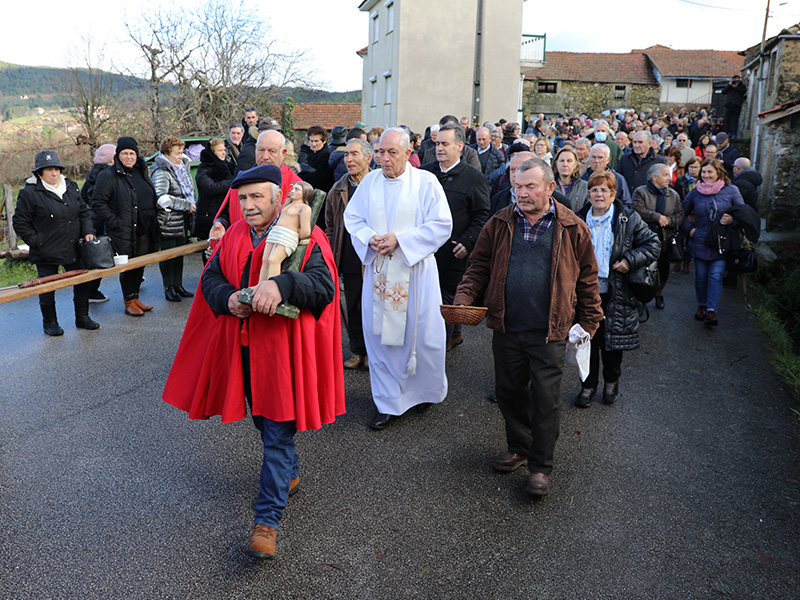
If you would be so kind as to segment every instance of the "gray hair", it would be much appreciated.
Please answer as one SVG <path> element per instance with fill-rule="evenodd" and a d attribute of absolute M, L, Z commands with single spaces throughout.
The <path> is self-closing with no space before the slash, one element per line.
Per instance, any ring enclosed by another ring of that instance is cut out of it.
<path fill-rule="evenodd" d="M 609 126 L 608 122 L 604 119 L 599 119 L 593 122 L 593 128 L 596 129 L 598 125 L 602 124 L 608 127 Z"/>
<path fill-rule="evenodd" d="M 403 150 L 410 150 L 410 138 L 406 130 L 402 128 L 398 127 L 393 127 L 385 130 L 382 134 L 380 140 L 381 138 L 381 142 L 385 136 L 390 132 L 394 132 L 400 135 L 400 145 Z"/>
<path fill-rule="evenodd" d="M 360 145 L 360 149 L 362 153 L 365 157 L 369 157 L 373 156 L 373 149 L 372 145 L 368 142 L 359 138 L 353 138 L 346 143 L 349 145 L 352 143 L 357 143 Z"/>
<path fill-rule="evenodd" d="M 669 166 L 663 163 L 655 163 L 648 169 L 647 174 L 647 181 L 651 180 L 654 175 L 660 175 L 664 170 L 669 171 Z"/>
<path fill-rule="evenodd" d="M 610 149 L 606 144 L 602 143 L 597 143 L 591 147 L 590 151 L 590 155 L 593 153 L 599 152 L 603 153 L 606 157 L 610 157 Z"/>
<path fill-rule="evenodd" d="M 555 181 L 553 171 L 550 165 L 546 162 L 538 158 L 530 158 L 520 165 L 517 170 L 517 178 L 522 173 L 535 168 L 540 169 L 543 175 L 545 185 L 548 185 Z"/>
<path fill-rule="evenodd" d="M 633 137 L 635 139 L 638 137 L 644 138 L 644 142 L 651 143 L 653 139 L 653 138 L 652 134 L 648 131 L 643 129 L 635 133 Z"/>
<path fill-rule="evenodd" d="M 582 145 L 588 148 L 589 149 L 591 149 L 592 145 L 591 141 L 588 138 L 582 137 L 575 142 L 575 145 Z"/>

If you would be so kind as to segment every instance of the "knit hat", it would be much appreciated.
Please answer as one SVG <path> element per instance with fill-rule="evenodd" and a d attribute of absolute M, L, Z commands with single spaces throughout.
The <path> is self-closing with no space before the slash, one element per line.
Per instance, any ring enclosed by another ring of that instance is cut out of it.
<path fill-rule="evenodd" d="M 277 166 L 269 164 L 257 166 L 245 171 L 240 172 L 231 183 L 231 188 L 236 189 L 243 185 L 253 183 L 271 182 L 280 186 L 281 182 L 281 171 Z"/>
<path fill-rule="evenodd" d="M 112 144 L 108 143 L 104 144 L 97 148 L 94 158 L 94 164 L 110 164 L 113 160 L 114 156 L 116 153 L 116 147 Z"/>
<path fill-rule="evenodd" d="M 138 142 L 132 137 L 119 137 L 116 147 L 116 155 L 118 156 L 121 151 L 126 149 L 135 151 L 138 157 L 139 153 Z"/>

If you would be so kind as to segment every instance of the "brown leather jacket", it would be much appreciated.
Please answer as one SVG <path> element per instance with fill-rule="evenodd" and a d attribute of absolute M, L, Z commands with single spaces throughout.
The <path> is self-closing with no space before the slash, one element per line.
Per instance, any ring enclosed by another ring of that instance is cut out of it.
<path fill-rule="evenodd" d="M 552 275 L 548 340 L 564 340 L 574 323 L 578 322 L 589 335 L 594 335 L 603 317 L 599 292 L 598 271 L 590 233 L 585 223 L 567 208 L 556 202 L 553 234 Z M 483 300 L 488 309 L 487 327 L 504 332 L 505 302 L 505 284 L 516 221 L 513 204 L 496 213 L 482 229 L 472 253 L 469 266 L 456 292 L 454 304 L 472 305 Z"/>
<path fill-rule="evenodd" d="M 349 174 L 346 174 L 335 182 L 326 198 L 325 209 L 325 232 L 330 242 L 332 248 L 337 269 L 340 267 L 340 261 L 341 257 L 343 236 L 348 234 L 344 226 L 343 215 L 348 202 L 348 184 Z"/>

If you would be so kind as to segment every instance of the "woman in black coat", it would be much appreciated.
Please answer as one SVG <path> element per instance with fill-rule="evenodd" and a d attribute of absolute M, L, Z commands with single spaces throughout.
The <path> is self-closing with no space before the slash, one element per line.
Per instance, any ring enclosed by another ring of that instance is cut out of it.
<path fill-rule="evenodd" d="M 102 171 L 97 179 L 94 192 L 93 209 L 105 224 L 107 233 L 117 254 L 135 257 L 158 251 L 158 227 L 156 217 L 156 192 L 149 177 L 145 161 L 140 157 L 136 140 L 130 137 L 123 137 L 118 140 L 114 164 Z M 123 271 L 119 277 L 122 290 L 126 314 L 139 317 L 153 307 L 139 302 L 139 293 L 144 267 Z"/>
<path fill-rule="evenodd" d="M 208 239 L 211 226 L 218 211 L 228 192 L 233 175 L 231 167 L 225 160 L 226 151 L 223 139 L 214 139 L 209 142 L 208 147 L 203 149 L 200 155 L 200 165 L 197 170 L 196 181 L 198 192 L 198 198 L 195 222 L 194 234 L 199 240 Z"/>
<path fill-rule="evenodd" d="M 97 148 L 94 158 L 94 163 L 86 178 L 85 182 L 81 189 L 81 196 L 86 204 L 89 208 L 96 235 L 101 236 L 105 234 L 105 225 L 103 221 L 97 217 L 92 204 L 94 193 L 94 189 L 98 175 L 106 168 L 113 163 L 114 156 L 116 151 L 116 146 L 112 144 L 103 144 Z M 89 298 L 90 302 L 106 302 L 108 299 L 99 289 L 102 279 L 98 278 L 89 282 Z"/>
<path fill-rule="evenodd" d="M 43 277 L 56 274 L 61 265 L 68 271 L 83 269 L 78 247 L 80 237 L 88 241 L 94 240 L 94 230 L 88 208 L 81 198 L 77 184 L 61 175 L 64 167 L 55 151 L 43 151 L 36 155 L 33 176 L 26 181 L 26 186 L 20 191 L 13 220 L 14 229 L 30 247 L 29 262 L 36 264 L 38 276 Z M 79 328 L 93 330 L 100 326 L 88 316 L 89 283 L 74 285 L 75 324 Z M 49 336 L 59 336 L 64 333 L 57 320 L 54 291 L 38 295 L 43 321 L 43 329 Z"/>
<path fill-rule="evenodd" d="M 626 208 L 618 201 L 614 200 L 616 193 L 616 179 L 612 171 L 592 173 L 588 183 L 590 203 L 579 212 L 579 216 L 585 220 L 590 230 L 599 269 L 600 295 L 605 316 L 591 342 L 590 372 L 576 400 L 576 406 L 583 408 L 589 407 L 596 392 L 599 381 L 600 357 L 602 353 L 604 386 L 603 401 L 607 404 L 612 404 L 617 400 L 619 392 L 618 385 L 622 370 L 623 351 L 636 349 L 639 345 L 639 328 L 638 301 L 633 295 L 627 283 L 626 274 L 630 271 L 645 266 L 658 258 L 661 248 L 657 234 L 653 232 L 634 210 Z"/>

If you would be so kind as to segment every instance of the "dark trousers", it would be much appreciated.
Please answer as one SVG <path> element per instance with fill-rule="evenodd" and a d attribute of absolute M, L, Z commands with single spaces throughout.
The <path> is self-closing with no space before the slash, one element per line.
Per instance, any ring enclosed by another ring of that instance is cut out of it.
<path fill-rule="evenodd" d="M 262 466 L 259 481 L 259 494 L 255 506 L 254 524 L 262 523 L 277 530 L 289 498 L 289 487 L 291 480 L 299 476 L 299 463 L 294 440 L 296 430 L 294 421 L 274 421 L 259 415 L 253 415 L 252 419 L 255 426 L 260 432 L 262 440 L 263 450 Z M 246 399 L 252 411 L 251 378 L 249 355 L 249 348 L 242 346 L 243 376 Z"/>
<path fill-rule="evenodd" d="M 605 383 L 612 383 L 618 381 L 621 375 L 622 368 L 623 351 L 617 350 L 605 350 L 605 331 L 606 323 L 603 319 L 591 341 L 590 350 L 590 371 L 588 377 L 582 384 L 583 388 L 597 389 L 599 381 L 600 359 L 602 353 L 603 371 L 603 378 Z M 609 293 L 601 294 L 602 306 L 605 312 Z"/>
<path fill-rule="evenodd" d="M 120 273 L 119 279 L 124 300 L 131 300 L 138 297 L 141 284 L 144 272 L 144 267 L 130 270 Z M 137 236 L 137 245 L 138 251 L 136 256 L 140 256 L 148 253 L 150 241 L 149 235 Z"/>
<path fill-rule="evenodd" d="M 160 262 L 159 267 L 162 276 L 163 284 L 165 288 L 178 285 L 182 285 L 182 281 L 184 257 L 180 256 L 173 259 Z M 188 243 L 188 239 L 184 236 L 177 238 L 160 238 L 159 243 L 160 250 L 171 249 Z"/>
<path fill-rule="evenodd" d="M 366 350 L 363 333 L 363 325 L 361 307 L 363 281 L 363 277 L 361 273 L 354 274 L 342 273 L 345 295 L 348 325 L 349 348 L 352 354 L 362 356 L 366 355 Z"/>
<path fill-rule="evenodd" d="M 492 344 L 495 363 L 496 389 L 498 403 L 505 420 L 508 451 L 528 457 L 529 471 L 549 474 L 552 470 L 554 448 L 559 435 L 561 402 L 561 387 L 565 355 L 566 341 L 546 341 L 547 332 L 543 330 L 518 333 L 494 332 Z"/>
<path fill-rule="evenodd" d="M 660 253 L 657 264 L 660 278 L 661 287 L 663 288 L 668 281 L 671 268 L 671 264 L 669 261 L 669 242 L 663 242 L 665 250 Z"/>
<path fill-rule="evenodd" d="M 36 264 L 38 278 L 40 278 L 58 273 L 59 266 L 63 266 L 65 271 L 78 270 L 85 268 L 80 260 L 73 263 L 64 265 L 54 264 Z M 88 306 L 89 289 L 90 283 L 83 283 L 73 286 L 73 300 L 76 307 L 85 305 Z M 39 295 L 39 303 L 44 316 L 46 310 L 55 311 L 55 292 L 48 292 Z M 48 319 L 50 313 L 48 312 Z"/>
<path fill-rule="evenodd" d="M 731 139 L 737 136 L 739 120 L 741 111 L 741 105 L 726 105 L 725 120 L 725 129 Z"/>

